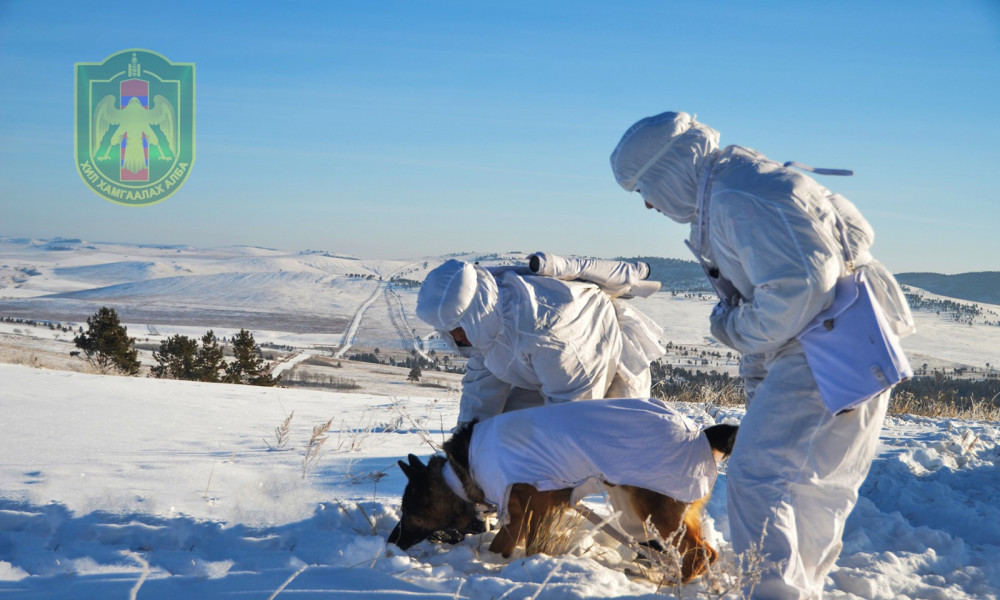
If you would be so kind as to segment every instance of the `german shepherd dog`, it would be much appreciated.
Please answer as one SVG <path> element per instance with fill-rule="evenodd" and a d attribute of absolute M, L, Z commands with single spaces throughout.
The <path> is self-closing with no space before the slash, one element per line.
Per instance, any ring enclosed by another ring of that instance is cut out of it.
<path fill-rule="evenodd" d="M 404 550 L 427 538 L 456 544 L 467 534 L 483 533 L 486 529 L 477 512 L 475 504 L 499 504 L 494 498 L 488 500 L 483 488 L 491 484 L 475 480 L 476 468 L 470 468 L 470 451 L 478 423 L 474 422 L 458 430 L 442 447 L 446 456 L 433 455 L 425 466 L 416 455 L 410 454 L 407 462 L 400 460 L 398 464 L 408 479 L 402 500 L 401 520 L 387 539 Z M 702 574 L 717 557 L 717 553 L 702 537 L 700 516 L 709 494 L 689 503 L 640 486 L 622 484 L 602 475 L 602 483 L 621 489 L 628 505 L 617 509 L 631 511 L 639 523 L 651 521 L 660 537 L 676 548 L 682 560 L 681 576 L 684 583 Z M 544 528 L 561 521 L 551 518 L 572 506 L 573 489 L 568 487 L 541 491 L 529 483 L 514 483 L 509 489 L 506 506 L 499 506 L 500 514 L 508 516 L 508 522 L 500 528 L 488 549 L 508 558 L 519 543 L 524 543 L 526 550 L 532 548 Z M 715 462 L 729 455 L 736 437 L 737 426 L 715 425 L 700 432 L 707 438 Z M 534 408 L 517 412 L 526 415 L 546 408 Z M 518 447 L 504 447 L 503 452 L 518 453 Z M 657 455 L 656 444 L 648 448 L 649 455 Z M 553 474 L 553 482 L 566 481 Z M 659 545 L 654 539 L 649 546 L 654 549 Z M 601 442 L 594 442 L 597 451 L 601 451 Z M 537 479 L 533 481 L 541 487 L 548 487 Z M 714 482 L 714 462 L 711 476 Z M 587 404 L 599 401 L 568 404 Z"/>

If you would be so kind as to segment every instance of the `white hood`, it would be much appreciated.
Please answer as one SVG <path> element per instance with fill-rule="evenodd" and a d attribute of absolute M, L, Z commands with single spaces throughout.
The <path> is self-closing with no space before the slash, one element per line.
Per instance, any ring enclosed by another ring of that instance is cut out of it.
<path fill-rule="evenodd" d="M 458 322 L 472 302 L 477 290 L 477 275 L 474 265 L 453 259 L 444 263 L 428 273 L 419 291 L 416 310 L 418 317 L 436 329 L 442 331 L 450 331 L 458 327 Z"/>
<path fill-rule="evenodd" d="M 627 191 L 640 191 L 643 199 L 659 211 L 680 223 L 691 223 L 695 216 L 700 175 L 718 149 L 719 133 L 686 113 L 665 112 L 639 121 L 627 130 L 611 156 L 611 165 L 617 181 Z"/>
<path fill-rule="evenodd" d="M 475 264 L 476 284 L 476 289 L 468 308 L 460 318 L 459 322 L 471 344 L 478 349 L 485 350 L 498 341 L 502 322 L 501 313 L 498 308 L 499 298 L 499 293 L 497 281 L 489 271 Z"/>
<path fill-rule="evenodd" d="M 431 271 L 426 277 L 418 295 L 416 310 L 418 317 L 436 329 L 444 340 L 453 342 L 450 332 L 458 327 L 462 327 L 472 345 L 481 350 L 489 347 L 497 338 L 500 327 L 500 315 L 497 309 L 498 299 L 497 283 L 491 273 L 477 265 L 452 259 Z M 471 354 L 468 349 L 455 347 L 466 358 Z"/>

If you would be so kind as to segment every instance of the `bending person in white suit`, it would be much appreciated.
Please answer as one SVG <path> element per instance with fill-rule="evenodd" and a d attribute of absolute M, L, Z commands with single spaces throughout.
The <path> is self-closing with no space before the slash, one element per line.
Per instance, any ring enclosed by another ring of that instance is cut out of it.
<path fill-rule="evenodd" d="M 582 399 L 648 397 L 650 392 L 649 364 L 665 352 L 657 339 L 662 330 L 640 312 L 613 298 L 595 283 L 521 273 L 516 270 L 501 271 L 496 275 L 478 265 L 451 259 L 428 273 L 417 298 L 417 315 L 458 347 L 468 360 L 460 408 L 459 423 L 482 420 L 513 409 Z"/>

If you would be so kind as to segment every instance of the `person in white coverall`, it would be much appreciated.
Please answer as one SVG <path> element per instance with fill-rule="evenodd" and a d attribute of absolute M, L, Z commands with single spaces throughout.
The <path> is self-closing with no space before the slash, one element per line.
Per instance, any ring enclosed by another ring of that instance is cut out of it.
<path fill-rule="evenodd" d="M 718 150 L 719 133 L 684 113 L 665 113 L 638 121 L 624 135 L 610 158 L 614 175 L 624 190 L 639 192 L 648 207 L 678 222 L 692 224 L 690 243 L 719 289 L 731 289 L 734 295 L 719 303 L 711 316 L 711 333 L 720 341 L 742 353 L 740 372 L 746 387 L 747 407 L 727 469 L 729 520 L 734 551 L 743 553 L 763 538 L 763 551 L 773 567 L 754 590 L 754 598 L 820 598 L 827 575 L 839 555 L 844 527 L 874 456 L 889 397 L 888 389 L 853 411 L 833 415 L 825 408 L 797 335 L 815 315 L 832 303 L 836 279 L 848 272 L 837 221 L 843 224 L 857 267 L 864 270 L 895 333 L 901 337 L 913 332 L 912 315 L 893 276 L 867 252 L 873 241 L 873 230 L 853 205 L 804 174 L 788 169 L 751 149 L 733 146 Z"/>
<path fill-rule="evenodd" d="M 581 281 L 564 281 L 551 277 L 523 275 L 511 270 L 495 276 L 482 266 L 451 259 L 428 273 L 417 297 L 417 316 L 435 328 L 444 339 L 453 341 L 468 359 L 460 404 L 459 423 L 481 420 L 515 409 L 567 401 L 612 397 L 649 397 L 650 388 L 649 362 L 659 355 L 645 354 L 638 359 L 642 369 L 625 369 L 627 349 L 636 347 L 625 339 L 613 301 L 598 285 Z"/>

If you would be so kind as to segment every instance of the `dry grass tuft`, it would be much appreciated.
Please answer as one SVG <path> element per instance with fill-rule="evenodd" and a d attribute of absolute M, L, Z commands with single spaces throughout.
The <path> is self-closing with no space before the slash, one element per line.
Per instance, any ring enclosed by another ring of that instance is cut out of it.
<path fill-rule="evenodd" d="M 294 409 L 283 422 L 281 425 L 275 428 L 276 443 L 272 446 L 266 439 L 264 441 L 270 451 L 285 450 L 289 438 L 290 430 L 290 423 L 294 415 Z"/>
<path fill-rule="evenodd" d="M 551 509 L 542 517 L 540 529 L 534 540 L 525 549 L 525 555 L 543 554 L 555 556 L 569 553 L 577 544 L 583 532 L 583 525 L 586 521 L 585 517 L 576 511 Z"/>
<path fill-rule="evenodd" d="M 633 566 L 637 574 L 657 585 L 657 592 L 666 587 L 672 587 L 679 595 L 682 588 L 683 559 L 675 545 L 676 541 L 684 535 L 686 529 L 684 524 L 667 539 L 662 540 L 663 550 L 655 550 L 641 546 L 637 541 L 632 540 L 629 546 L 638 554 Z M 644 525 L 647 539 L 658 539 L 658 536 L 653 536 L 648 533 L 656 530 L 648 519 Z"/>
<path fill-rule="evenodd" d="M 995 422 L 1000 421 L 1000 407 L 997 403 L 998 398 L 956 397 L 945 390 L 918 395 L 906 390 L 895 389 L 891 395 L 888 412 L 893 415 L 901 415 L 905 414 L 935 418 L 948 418 Z M 654 385 L 654 393 L 658 398 L 669 401 L 697 403 L 720 407 L 736 407 L 745 405 L 745 396 L 743 386 L 737 382 L 716 385 L 702 384 L 672 385 L 670 394 L 660 393 Z"/>
<path fill-rule="evenodd" d="M 737 555 L 729 548 L 725 548 L 718 551 L 718 558 L 709 568 L 703 576 L 704 588 L 703 592 L 705 597 L 710 600 L 721 600 L 734 594 L 738 594 L 739 599 L 746 600 L 753 597 L 753 592 L 764 574 L 775 566 L 768 563 L 761 549 L 763 537 L 760 544 L 754 544 L 745 552 Z"/>
<path fill-rule="evenodd" d="M 0 347 L 0 363 L 28 366 L 32 368 L 44 368 L 43 362 L 38 355 L 33 352 L 23 350 L 16 348 Z"/>
<path fill-rule="evenodd" d="M 653 392 L 656 397 L 664 400 L 694 403 L 701 403 L 725 407 L 745 405 L 745 396 L 742 384 L 735 382 L 714 385 L 700 384 L 674 385 L 670 394 L 663 393 L 654 386 Z"/>
<path fill-rule="evenodd" d="M 891 396 L 888 410 L 889 414 L 896 415 L 906 414 L 936 418 L 949 418 L 996 422 L 1000 420 L 1000 406 L 994 404 L 995 399 L 978 401 L 973 398 L 965 398 L 951 399 L 942 392 L 930 395 L 918 396 L 911 392 L 896 390 Z"/>
<path fill-rule="evenodd" d="M 682 583 L 682 558 L 674 543 L 676 538 L 684 534 L 684 525 L 668 539 L 662 540 L 664 551 L 652 551 L 641 547 L 637 549 L 645 558 L 636 561 L 635 569 L 642 577 L 657 585 L 657 592 L 669 591 L 677 598 L 705 598 L 709 600 L 721 600 L 734 597 L 746 600 L 753 597 L 754 590 L 764 574 L 774 566 L 767 562 L 761 550 L 762 544 L 754 544 L 745 553 L 735 554 L 730 547 L 717 549 L 718 555 L 716 561 L 709 565 L 705 573 L 697 579 L 687 584 Z M 634 549 L 639 546 L 633 542 L 630 546 Z M 647 522 L 647 531 L 653 526 Z"/>
<path fill-rule="evenodd" d="M 315 464 L 319 456 L 319 451 L 328 438 L 327 434 L 333 421 L 332 417 L 325 424 L 313 427 L 313 432 L 305 452 L 302 471 L 302 478 L 305 479 L 308 469 Z"/>

